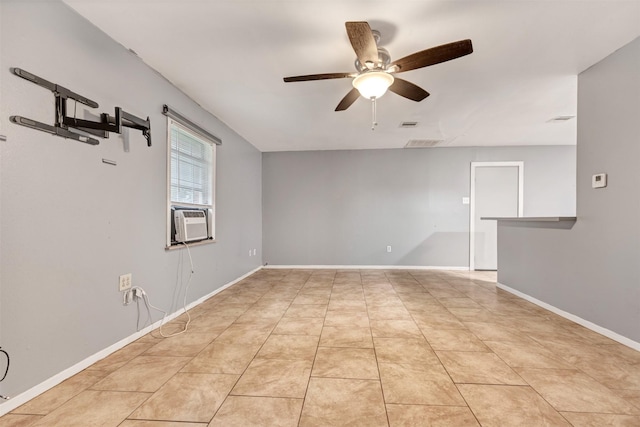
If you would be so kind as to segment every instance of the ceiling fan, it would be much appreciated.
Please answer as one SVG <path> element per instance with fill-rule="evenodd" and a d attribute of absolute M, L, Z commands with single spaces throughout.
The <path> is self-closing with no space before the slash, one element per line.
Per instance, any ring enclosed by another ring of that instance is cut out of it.
<path fill-rule="evenodd" d="M 375 100 L 380 97 L 388 90 L 413 101 L 420 102 L 430 94 L 415 84 L 394 76 L 396 74 L 440 63 L 464 56 L 473 52 L 471 40 L 467 39 L 446 44 L 420 51 L 392 62 L 387 50 L 377 46 L 381 36 L 378 31 L 372 30 L 367 22 L 345 22 L 347 34 L 357 57 L 355 64 L 357 72 L 353 73 L 330 73 L 285 77 L 283 82 L 293 82 L 345 78 L 353 78 L 352 82 L 353 88 L 339 103 L 334 111 L 342 111 L 347 109 L 357 100 L 360 95 L 373 101 L 374 121 L 375 126 Z"/>

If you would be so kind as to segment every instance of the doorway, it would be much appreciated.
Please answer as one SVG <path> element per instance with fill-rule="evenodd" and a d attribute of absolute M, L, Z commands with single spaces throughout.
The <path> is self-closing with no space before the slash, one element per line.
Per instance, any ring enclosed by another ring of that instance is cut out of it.
<path fill-rule="evenodd" d="M 471 162 L 470 218 L 470 270 L 497 270 L 497 220 L 482 220 L 481 217 L 523 217 L 523 184 L 524 162 L 518 161 L 511 162 Z"/>

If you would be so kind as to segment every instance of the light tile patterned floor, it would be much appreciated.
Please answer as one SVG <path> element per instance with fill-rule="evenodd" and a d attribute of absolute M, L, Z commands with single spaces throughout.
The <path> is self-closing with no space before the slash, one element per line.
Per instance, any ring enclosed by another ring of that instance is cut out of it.
<path fill-rule="evenodd" d="M 113 354 L 0 419 L 0 426 L 120 426 L 124 427 L 287 426 L 571 426 L 640 426 L 640 353 L 496 288 L 494 272 L 392 270 L 262 270 L 193 309 L 191 326 L 188 333 L 164 340 L 153 332 Z M 180 329 L 183 321 L 180 317 L 166 327 Z"/>

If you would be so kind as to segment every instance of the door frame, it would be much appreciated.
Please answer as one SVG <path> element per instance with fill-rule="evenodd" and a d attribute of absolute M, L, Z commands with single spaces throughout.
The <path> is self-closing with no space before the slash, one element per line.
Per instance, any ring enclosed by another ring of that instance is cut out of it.
<path fill-rule="evenodd" d="M 470 177 L 470 211 L 469 244 L 469 271 L 475 271 L 475 218 L 476 190 L 475 186 L 476 170 L 481 167 L 518 167 L 518 217 L 523 217 L 524 197 L 524 161 L 482 161 L 480 162 L 471 162 Z"/>

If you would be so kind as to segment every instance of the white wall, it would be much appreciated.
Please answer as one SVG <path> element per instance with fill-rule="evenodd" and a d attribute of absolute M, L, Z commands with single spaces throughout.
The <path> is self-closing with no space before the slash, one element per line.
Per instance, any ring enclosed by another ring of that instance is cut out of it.
<path fill-rule="evenodd" d="M 577 203 L 577 221 L 571 229 L 554 229 L 538 225 L 518 226 L 504 224 L 499 226 L 499 282 L 512 288 L 636 342 L 640 343 L 640 223 L 640 171 L 638 164 L 640 157 L 640 39 L 637 39 L 579 75 L 578 86 Z M 604 172 L 608 174 L 608 186 L 603 189 L 591 189 L 591 175 Z"/>
<path fill-rule="evenodd" d="M 385 265 L 469 267 L 469 205 L 462 205 L 462 198 L 470 195 L 470 162 L 475 161 L 525 161 L 524 214 L 529 216 L 548 215 L 573 215 L 575 211 L 575 146 L 531 146 L 527 147 L 453 148 L 263 153 L 263 203 L 264 261 L 272 265 Z M 392 253 L 386 253 L 386 245 L 392 245 Z"/>
<path fill-rule="evenodd" d="M 160 112 L 165 102 L 224 140 L 217 157 L 217 243 L 191 249 L 195 270 L 188 297 L 190 303 L 261 265 L 261 252 L 255 257 L 248 257 L 249 248 L 261 248 L 261 152 L 201 108 L 136 57 L 63 4 L 56 1 L 3 1 L 1 10 L 0 131 L 8 140 L 0 143 L 1 170 L 0 175 L 0 345 L 11 354 L 11 368 L 6 380 L 0 384 L 0 394 L 14 396 L 136 332 L 136 305 L 123 306 L 121 293 L 117 290 L 119 274 L 133 273 L 133 284 L 144 287 L 154 305 L 174 311 L 180 306 L 174 292 L 181 251 L 165 251 L 166 168 L 166 119 Z M 153 144 L 149 149 L 139 131 L 129 130 L 129 153 L 124 150 L 123 138 L 115 135 L 95 146 L 53 136 L 9 123 L 9 115 L 18 115 L 53 124 L 53 93 L 9 73 L 9 67 L 19 67 L 99 102 L 98 112 L 114 113 L 115 105 L 139 117 L 151 117 Z M 103 157 L 117 162 L 117 167 L 102 164 Z"/>

